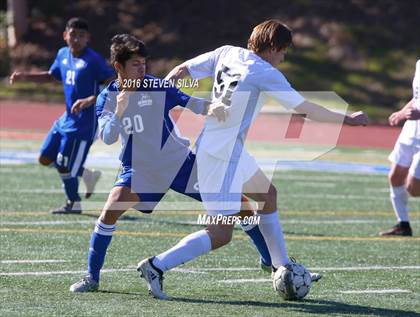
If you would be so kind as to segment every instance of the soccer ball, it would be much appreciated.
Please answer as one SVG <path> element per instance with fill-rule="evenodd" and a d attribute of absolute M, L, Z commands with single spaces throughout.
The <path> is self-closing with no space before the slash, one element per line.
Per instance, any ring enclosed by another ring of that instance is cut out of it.
<path fill-rule="evenodd" d="M 293 262 L 287 265 L 288 269 L 284 266 L 278 268 L 273 277 L 273 286 L 276 292 L 283 298 L 287 300 L 297 300 L 302 299 L 309 293 L 311 285 L 311 277 L 310 273 L 303 265 Z M 288 289 L 284 280 L 289 278 L 293 279 L 292 280 L 291 287 Z M 292 275 L 291 273 L 287 271 L 291 271 Z"/>

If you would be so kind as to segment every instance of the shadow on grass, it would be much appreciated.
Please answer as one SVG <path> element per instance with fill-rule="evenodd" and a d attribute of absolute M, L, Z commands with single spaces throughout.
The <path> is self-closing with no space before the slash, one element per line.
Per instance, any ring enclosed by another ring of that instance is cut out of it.
<path fill-rule="evenodd" d="M 329 315 L 334 314 L 341 316 L 351 315 L 352 316 L 356 315 L 373 316 L 392 316 L 419 317 L 420 315 L 413 311 L 405 311 L 393 309 L 381 308 L 349 304 L 328 300 L 313 300 L 309 299 L 301 302 L 286 302 L 286 301 L 279 303 L 255 301 L 232 301 L 196 299 L 184 298 L 172 298 L 171 301 L 199 304 L 218 304 L 240 306 L 265 307 L 268 308 L 286 308 L 294 311 L 298 313 L 321 314 Z"/>

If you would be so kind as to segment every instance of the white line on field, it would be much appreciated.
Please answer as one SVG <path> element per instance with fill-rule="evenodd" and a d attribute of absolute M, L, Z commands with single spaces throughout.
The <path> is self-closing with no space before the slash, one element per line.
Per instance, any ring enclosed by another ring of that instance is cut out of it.
<path fill-rule="evenodd" d="M 367 266 L 359 267 L 355 266 L 357 267 L 313 267 L 308 270 L 313 271 L 359 271 L 378 270 L 420 270 L 420 266 Z"/>
<path fill-rule="evenodd" d="M 10 221 L 0 222 L 0 226 L 3 225 L 3 226 L 8 225 L 24 225 L 28 226 L 33 225 L 55 225 L 76 224 L 93 224 L 96 222 L 96 218 L 95 220 L 91 220 L 69 221 Z"/>
<path fill-rule="evenodd" d="M 192 269 L 175 268 L 170 271 L 182 273 L 201 274 L 207 274 L 207 272 L 204 272 L 200 270 Z"/>
<path fill-rule="evenodd" d="M 219 281 L 221 283 L 232 284 L 249 283 L 263 283 L 272 282 L 272 279 L 228 279 Z"/>
<path fill-rule="evenodd" d="M 0 276 L 39 276 L 58 275 L 79 274 L 86 274 L 86 270 L 82 270 L 84 271 L 49 271 L 27 272 L 8 272 L 4 273 L 2 272 L 1 271 Z M 126 272 L 127 271 L 135 271 L 135 269 L 133 268 L 123 268 L 121 269 L 105 269 L 101 270 L 101 273 Z"/>
<path fill-rule="evenodd" d="M 334 188 L 338 185 L 337 184 L 328 182 L 323 183 L 319 182 L 306 182 L 300 181 L 293 184 L 293 185 L 301 187 L 307 187 L 324 188 Z"/>
<path fill-rule="evenodd" d="M 365 266 L 361 267 L 315 267 L 307 268 L 311 271 L 350 271 L 385 270 L 420 270 L 420 266 Z M 250 271 L 261 270 L 258 268 L 242 267 L 238 267 L 234 268 L 195 268 L 195 270 L 200 271 L 232 271 L 236 272 L 245 271 Z"/>
<path fill-rule="evenodd" d="M 68 262 L 65 260 L 47 259 L 43 259 L 45 260 L 2 260 L 1 259 L 0 264 L 11 264 L 28 263 L 59 263 Z"/>
<path fill-rule="evenodd" d="M 348 174 L 344 176 L 337 172 L 337 176 L 333 175 L 325 175 L 320 172 L 315 175 L 296 175 L 276 174 L 273 178 L 277 180 L 305 181 L 312 180 L 319 182 L 336 182 L 340 183 L 347 182 L 358 182 L 367 183 L 380 182 L 386 184 L 386 176 L 379 174 L 371 174 L 367 177 L 360 175 L 361 176 L 353 175 Z"/>
<path fill-rule="evenodd" d="M 310 271 L 353 271 L 376 270 L 420 270 L 420 266 L 368 266 L 364 267 L 317 267 L 309 268 Z M 181 273 L 188 273 L 203 274 L 207 272 L 230 272 L 253 271 L 259 271 L 259 268 L 245 267 L 241 267 L 233 268 L 228 268 L 179 268 L 173 271 Z M 29 275 L 36 276 L 55 275 L 78 274 L 83 274 L 87 271 L 43 271 L 39 272 L 0 272 L 0 276 L 25 276 Z M 230 283 L 228 281 L 234 283 L 257 282 L 263 282 L 270 281 L 270 279 L 235 279 L 231 280 L 223 280 L 224 283 Z M 134 271 L 136 267 L 126 267 L 128 268 L 112 269 L 106 269 L 100 271 L 106 273 L 119 272 Z"/>
<path fill-rule="evenodd" d="M 283 224 L 315 224 L 313 225 L 322 224 L 326 225 L 331 224 L 366 224 L 385 223 L 389 222 L 385 219 L 356 219 L 334 220 L 312 220 L 290 219 L 285 220 L 281 220 Z M 20 225 L 28 226 L 47 225 L 59 225 L 82 224 L 94 224 L 97 220 L 82 220 L 76 221 L 72 220 L 68 221 L 62 220 L 59 221 L 56 220 L 52 221 L 8 221 L 0 222 L 0 226 L 22 226 Z M 120 220 L 119 223 L 132 223 L 132 221 L 126 220 Z M 186 222 L 184 220 L 183 224 L 187 223 L 190 224 L 198 224 L 194 221 Z M 412 220 L 411 223 L 420 223 L 420 220 Z M 394 217 L 394 215 L 390 213 L 390 217 Z"/>
<path fill-rule="evenodd" d="M 398 289 L 385 289 L 371 290 L 367 289 L 369 290 L 355 290 L 339 291 L 339 293 L 348 294 L 379 294 L 398 293 L 411 293 L 411 291 L 410 290 Z"/>

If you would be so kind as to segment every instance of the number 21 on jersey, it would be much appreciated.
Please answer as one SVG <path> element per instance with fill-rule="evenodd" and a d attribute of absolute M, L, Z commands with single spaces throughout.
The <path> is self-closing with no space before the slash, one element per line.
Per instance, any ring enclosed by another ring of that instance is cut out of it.
<path fill-rule="evenodd" d="M 68 85 L 75 85 L 75 71 L 73 70 L 67 70 L 66 74 L 66 78 L 65 83 Z"/>

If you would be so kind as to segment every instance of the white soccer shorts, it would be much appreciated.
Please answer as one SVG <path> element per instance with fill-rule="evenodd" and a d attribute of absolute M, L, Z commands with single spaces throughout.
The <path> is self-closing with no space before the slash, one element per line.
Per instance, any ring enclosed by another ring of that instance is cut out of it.
<path fill-rule="evenodd" d="M 395 146 L 388 158 L 391 162 L 401 166 L 409 168 L 409 174 L 413 176 L 418 179 L 420 179 L 420 147 L 413 145 L 408 145 L 398 142 L 396 142 Z"/>
<path fill-rule="evenodd" d="M 226 161 L 215 157 L 203 150 L 199 150 L 197 154 L 197 167 L 199 188 L 203 203 L 208 215 L 212 216 L 220 214 L 227 216 L 237 214 L 241 208 L 241 197 L 243 185 L 256 173 L 259 168 L 254 158 L 244 150 L 243 151 L 239 161 Z"/>

